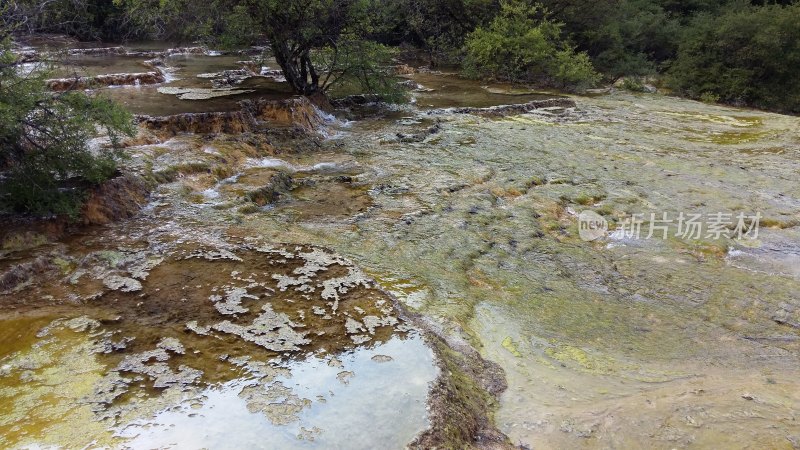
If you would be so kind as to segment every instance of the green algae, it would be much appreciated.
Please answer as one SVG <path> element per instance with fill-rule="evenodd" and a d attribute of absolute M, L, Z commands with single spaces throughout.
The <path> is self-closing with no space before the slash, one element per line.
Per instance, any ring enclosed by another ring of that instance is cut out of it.
<path fill-rule="evenodd" d="M 512 354 L 517 357 L 522 357 L 522 354 L 518 351 L 516 346 L 514 342 L 511 337 L 506 337 L 502 342 L 502 346 Z"/>
<path fill-rule="evenodd" d="M 767 135 L 767 132 L 749 132 L 730 131 L 726 132 L 717 132 L 708 134 L 704 134 L 704 132 L 696 132 L 698 136 L 688 138 L 689 141 L 698 142 L 709 142 L 721 145 L 734 145 L 745 144 L 759 141 Z"/>
<path fill-rule="evenodd" d="M 95 383 L 101 379 L 106 367 L 95 358 L 96 345 L 92 338 L 78 331 L 74 331 L 57 321 L 48 326 L 50 338 L 39 344 L 32 346 L 30 337 L 16 342 L 18 350 L 3 358 L 4 373 L 0 380 L 0 409 L 3 413 L 0 422 L 0 445 L 7 447 L 18 447 L 28 445 L 62 445 L 67 441 L 77 446 L 96 445 L 115 445 L 117 441 L 109 430 L 109 423 L 96 420 L 89 404 L 82 400 L 92 394 Z M 30 322 L 17 320 L 3 324 L 3 330 L 37 330 Z M 34 323 L 43 324 L 42 319 L 34 319 Z"/>

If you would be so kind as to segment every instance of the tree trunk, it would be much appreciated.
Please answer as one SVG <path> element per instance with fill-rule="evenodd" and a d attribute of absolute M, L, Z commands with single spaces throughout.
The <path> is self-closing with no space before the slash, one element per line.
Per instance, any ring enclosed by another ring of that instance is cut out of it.
<path fill-rule="evenodd" d="M 270 44 L 273 54 L 282 70 L 284 76 L 294 91 L 299 94 L 309 96 L 313 95 L 320 91 L 319 82 L 319 77 L 311 62 L 308 50 L 301 51 L 299 57 L 294 55 L 286 43 L 272 38 Z M 309 81 L 309 74 L 311 78 Z"/>

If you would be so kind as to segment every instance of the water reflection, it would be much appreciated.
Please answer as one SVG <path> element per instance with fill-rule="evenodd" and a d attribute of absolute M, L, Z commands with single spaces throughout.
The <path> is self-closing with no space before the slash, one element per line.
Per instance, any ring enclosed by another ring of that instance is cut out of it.
<path fill-rule="evenodd" d="M 184 400 L 179 407 L 161 412 L 152 420 L 145 420 L 126 425 L 119 430 L 119 436 L 132 439 L 124 445 L 130 448 L 168 448 L 172 447 L 229 449 L 250 448 L 286 449 L 295 448 L 347 448 L 352 449 L 403 448 L 426 423 L 425 400 L 428 384 L 437 376 L 431 352 L 417 335 L 404 339 L 396 337 L 371 348 L 361 348 L 333 357 L 313 356 L 307 359 L 276 365 L 288 369 L 288 374 L 275 377 L 271 383 L 287 388 L 269 398 L 269 406 L 284 413 L 300 400 L 302 407 L 296 408 L 296 419 L 285 425 L 251 405 L 257 401 L 249 395 L 242 395 L 245 389 L 265 390 L 257 378 L 241 378 L 203 390 L 197 397 Z"/>

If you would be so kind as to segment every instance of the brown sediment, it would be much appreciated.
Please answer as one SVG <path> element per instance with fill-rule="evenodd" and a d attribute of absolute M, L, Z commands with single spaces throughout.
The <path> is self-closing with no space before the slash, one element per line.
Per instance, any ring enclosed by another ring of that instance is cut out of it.
<path fill-rule="evenodd" d="M 146 129 L 163 133 L 167 135 L 174 135 L 179 133 L 212 134 L 222 133 L 235 134 L 251 131 L 255 126 L 253 118 L 248 116 L 245 112 L 241 111 L 196 113 L 188 113 L 165 116 L 138 116 L 137 120 L 140 126 Z"/>
<path fill-rule="evenodd" d="M 81 220 L 84 225 L 104 224 L 134 216 L 147 200 L 149 191 L 143 179 L 130 175 L 124 175 L 106 181 L 91 191 L 81 211 Z"/>
<path fill-rule="evenodd" d="M 353 264 L 324 248 L 288 244 L 271 246 L 232 246 L 231 250 L 186 246 L 172 256 L 155 258 L 140 252 L 119 252 L 107 250 L 80 255 L 43 256 L 0 275 L 0 298 L 6 310 L 30 314 L 70 298 L 79 310 L 101 319 L 107 329 L 122 333 L 128 343 L 107 356 L 112 366 L 133 353 L 149 350 L 151 344 L 164 338 L 176 338 L 201 351 L 173 356 L 174 363 L 200 367 L 208 364 L 209 355 L 248 356 L 257 351 L 264 355 L 301 354 L 311 351 L 335 354 L 357 347 L 375 345 L 407 331 L 390 298 Z M 206 371 L 201 382 L 215 382 L 234 375 L 228 371 Z M 28 286 L 25 295 L 13 294 L 15 286 Z M 219 361 L 217 356 L 210 356 L 210 362 Z M 36 277 L 35 286 L 27 282 Z M 59 265 L 70 267 L 58 271 Z"/>
<path fill-rule="evenodd" d="M 325 120 L 320 114 L 312 100 L 306 97 L 295 97 L 290 99 L 278 101 L 256 100 L 247 100 L 240 103 L 244 109 L 248 111 L 259 120 L 287 127 L 299 127 L 308 131 L 313 131 L 324 125 Z"/>
<path fill-rule="evenodd" d="M 297 217 L 303 220 L 318 220 L 328 218 L 343 218 L 352 217 L 358 214 L 364 213 L 374 206 L 374 201 L 368 193 L 368 186 L 362 186 L 352 182 L 346 176 L 315 180 L 302 181 L 292 192 L 293 201 L 285 207 L 292 210 Z"/>
<path fill-rule="evenodd" d="M 105 330 L 119 333 L 122 340 L 108 341 L 102 360 L 117 373 L 116 377 L 144 377 L 141 383 L 121 385 L 126 393 L 112 399 L 115 411 L 141 390 L 151 394 L 174 384 L 217 383 L 239 375 L 226 369 L 226 361 L 252 354 L 257 347 L 266 355 L 324 350 L 333 355 L 351 348 L 376 345 L 407 329 L 406 323 L 419 329 L 437 356 L 440 375 L 431 385 L 428 398 L 430 427 L 415 438 L 409 448 L 456 448 L 513 449 L 508 439 L 492 425 L 491 414 L 497 397 L 506 387 L 501 368 L 482 358 L 468 343 L 436 322 L 404 311 L 400 303 L 352 264 L 326 248 L 289 244 L 265 245 L 247 244 L 225 250 L 187 245 L 170 257 L 154 259 L 132 253 L 104 251 L 86 255 L 46 255 L 2 275 L 2 290 L 6 293 L 34 278 L 38 279 L 23 298 L 10 294 L 0 297 L 8 308 L 32 314 L 40 307 L 52 308 L 59 298 L 75 298 L 83 312 L 93 311 Z M 161 348 L 171 352 L 165 363 L 136 359 L 153 357 Z"/>
<path fill-rule="evenodd" d="M 147 200 L 149 193 L 149 189 L 143 178 L 127 174 L 110 179 L 89 190 L 87 200 L 83 205 L 76 221 L 64 216 L 40 218 L 36 217 L 8 216 L 3 218 L 3 226 L 0 230 L 0 254 L 26 251 L 62 238 L 78 226 L 99 225 L 133 217 Z M 0 291 L 6 290 L 2 285 Z M 38 262 L 36 267 L 42 267 Z"/>
<path fill-rule="evenodd" d="M 144 85 L 164 83 L 166 80 L 163 74 L 159 71 L 151 72 L 115 74 L 100 75 L 89 77 L 77 77 L 54 79 L 48 80 L 47 84 L 50 89 L 56 91 L 64 91 L 74 89 L 90 89 L 107 86 Z"/>
<path fill-rule="evenodd" d="M 227 112 L 187 113 L 168 116 L 138 116 L 137 118 L 141 127 L 170 135 L 181 133 L 209 134 L 224 133 L 235 134 L 247 132 L 255 132 L 263 130 L 266 125 L 287 128 L 298 128 L 308 132 L 315 132 L 326 122 L 315 106 L 307 97 L 296 97 L 285 100 L 245 100 L 240 103 L 240 110 Z"/>

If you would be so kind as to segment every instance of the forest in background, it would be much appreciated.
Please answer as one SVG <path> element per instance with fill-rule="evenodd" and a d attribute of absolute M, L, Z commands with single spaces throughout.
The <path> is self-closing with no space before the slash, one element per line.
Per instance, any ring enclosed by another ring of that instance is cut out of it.
<path fill-rule="evenodd" d="M 431 66 L 460 63 L 466 75 L 574 90 L 627 77 L 626 88 L 641 89 L 643 79 L 650 79 L 677 94 L 691 98 L 793 113 L 800 113 L 800 77 L 795 76 L 800 63 L 800 1 L 694 0 L 540 0 L 289 0 L 54 0 L 50 1 L 14 0 L 3 13 L 5 22 L 15 23 L 16 32 L 61 32 L 86 40 L 122 41 L 152 39 L 186 43 L 199 41 L 212 45 L 230 47 L 277 41 L 287 42 L 286 57 L 290 58 L 295 46 L 321 50 L 335 48 L 349 58 L 348 64 L 364 65 L 368 59 L 385 56 L 380 45 L 420 49 Z M 298 60 L 298 80 L 306 64 Z M 305 76 L 318 75 L 309 64 Z M 300 92 L 310 93 L 308 86 L 296 86 Z"/>

